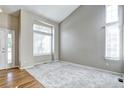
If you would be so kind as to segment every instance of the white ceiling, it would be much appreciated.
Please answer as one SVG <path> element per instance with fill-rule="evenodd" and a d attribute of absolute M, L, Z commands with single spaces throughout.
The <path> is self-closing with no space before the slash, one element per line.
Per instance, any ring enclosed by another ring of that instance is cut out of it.
<path fill-rule="evenodd" d="M 61 22 L 62 21 L 68 16 L 75 10 L 80 6 L 78 5 L 10 5 L 12 6 L 8 5 L 1 5 L 0 8 L 2 8 L 3 12 L 10 13 L 16 12 L 17 10 L 22 9 L 29 11 L 38 15 L 41 15 L 47 18 L 57 22 Z"/>

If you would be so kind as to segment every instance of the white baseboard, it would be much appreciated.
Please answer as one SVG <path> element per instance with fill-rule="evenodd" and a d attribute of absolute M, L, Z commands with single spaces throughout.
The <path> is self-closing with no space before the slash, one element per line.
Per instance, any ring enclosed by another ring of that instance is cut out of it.
<path fill-rule="evenodd" d="M 121 76 L 123 75 L 124 77 L 124 74 L 122 73 L 115 72 L 107 70 L 94 67 L 86 66 L 87 65 L 82 65 L 82 66 L 89 69 L 93 69 L 99 71 L 108 73 Z M 66 62 L 73 63 L 77 65 L 81 65 L 81 64 L 78 64 L 73 62 L 65 61 L 60 61 L 62 62 Z"/>
<path fill-rule="evenodd" d="M 19 66 L 12 66 L 14 67 L 9 67 L 0 69 L 1 70 L 9 69 L 20 68 Z"/>
<path fill-rule="evenodd" d="M 88 66 L 75 63 L 74 64 L 83 66 L 84 68 L 93 69 L 99 71 L 108 73 L 121 76 L 124 77 L 124 74 L 122 73 L 115 72 L 107 70 L 94 67 L 92 67 Z M 46 60 L 48 61 L 45 61 L 31 65 L 31 66 L 20 67 L 20 69 L 25 69 L 35 67 L 33 66 L 38 65 L 46 63 L 51 62 L 51 60 Z M 58 60 L 54 60 L 54 62 L 63 62 L 74 63 L 72 62 L 66 61 Z"/>
<path fill-rule="evenodd" d="M 21 69 L 25 69 L 35 67 L 33 66 L 38 65 L 46 63 L 51 62 L 51 60 L 46 60 L 48 61 L 43 61 L 38 63 L 38 62 L 29 66 L 25 66 L 19 68 Z"/>

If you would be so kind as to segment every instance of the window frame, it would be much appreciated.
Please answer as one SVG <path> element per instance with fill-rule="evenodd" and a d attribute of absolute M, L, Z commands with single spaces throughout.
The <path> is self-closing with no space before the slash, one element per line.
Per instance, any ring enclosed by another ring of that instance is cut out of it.
<path fill-rule="evenodd" d="M 111 22 L 107 23 L 106 20 L 106 12 L 107 14 L 106 7 L 108 6 L 105 6 L 105 28 L 104 26 L 105 32 L 105 52 L 104 56 L 105 60 L 114 61 L 119 61 L 121 58 L 121 50 L 120 48 L 119 51 L 119 58 L 112 57 L 114 58 L 110 57 L 107 57 L 106 54 L 106 43 L 107 45 L 106 40 L 106 30 L 107 32 L 106 28 L 109 26 L 113 26 L 112 25 L 118 24 L 119 34 L 120 35 L 119 38 L 119 47 L 121 48 L 121 35 L 120 22 L 120 14 L 119 16 L 120 12 L 119 10 L 120 10 L 118 5 L 118 20 L 116 21 Z M 109 4 L 109 6 L 110 6 L 110 5 Z"/>
<path fill-rule="evenodd" d="M 40 23 L 37 24 L 36 22 L 34 23 L 33 23 L 33 27 L 34 27 L 34 25 L 40 25 L 38 26 L 42 25 L 40 26 L 45 26 L 51 28 L 51 33 L 43 32 L 36 30 L 34 30 L 34 28 L 33 29 L 33 56 L 35 57 L 44 56 L 48 56 L 52 55 L 53 51 L 53 36 L 54 26 L 53 26 L 46 24 L 43 23 L 39 24 Z M 34 54 L 34 33 L 43 35 L 47 36 L 51 36 L 51 52 L 50 50 L 51 53 L 38 54 Z"/>

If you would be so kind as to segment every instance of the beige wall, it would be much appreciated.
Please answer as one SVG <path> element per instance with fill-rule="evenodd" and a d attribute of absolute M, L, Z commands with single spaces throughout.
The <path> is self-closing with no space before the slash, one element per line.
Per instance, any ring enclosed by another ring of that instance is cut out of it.
<path fill-rule="evenodd" d="M 117 62 L 108 62 L 108 61 L 104 59 L 105 49 L 105 40 L 104 35 L 105 33 L 103 27 L 105 24 L 105 13 L 104 6 L 80 6 L 75 12 L 63 21 L 60 25 L 61 29 L 60 27 L 60 60 L 73 62 L 76 63 L 89 66 L 95 67 L 99 68 L 116 72 L 122 72 L 122 63 L 121 61 Z"/>
<path fill-rule="evenodd" d="M 19 49 L 20 58 L 19 60 L 22 68 L 23 67 L 30 66 L 35 64 L 40 63 L 47 61 L 51 62 L 49 61 L 51 58 L 51 56 L 44 56 L 34 57 L 33 54 L 33 25 L 34 21 L 41 21 L 45 22 L 54 26 L 55 30 L 55 48 L 54 52 L 55 50 L 54 54 L 55 60 L 58 60 L 58 35 L 59 34 L 58 27 L 58 23 L 52 21 L 42 17 L 43 16 L 38 16 L 26 11 L 22 10 L 21 9 L 20 18 L 20 29 L 19 42 L 20 40 Z"/>
<path fill-rule="evenodd" d="M 19 18 L 17 16 L 13 16 L 8 14 L 2 13 L 0 13 L 0 27 L 5 28 L 11 29 L 15 31 L 15 66 L 18 66 L 19 65 L 18 56 L 18 41 L 19 43 L 18 39 L 19 25 Z"/>

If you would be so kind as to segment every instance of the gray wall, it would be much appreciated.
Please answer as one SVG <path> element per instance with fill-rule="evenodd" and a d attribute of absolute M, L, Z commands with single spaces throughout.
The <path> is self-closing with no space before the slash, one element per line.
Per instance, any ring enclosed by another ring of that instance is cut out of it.
<path fill-rule="evenodd" d="M 20 27 L 19 42 L 19 61 L 22 68 L 29 66 L 31 66 L 37 64 L 47 62 L 45 61 L 51 62 L 51 55 L 39 56 L 33 56 L 33 23 L 36 21 L 42 21 L 54 26 L 55 31 L 54 32 L 54 47 L 55 45 L 54 52 L 54 56 L 55 60 L 58 60 L 58 54 L 59 50 L 58 45 L 58 23 L 55 22 L 47 19 L 41 16 L 36 15 L 31 13 L 27 11 L 21 10 L 20 15 Z"/>
<path fill-rule="evenodd" d="M 105 11 L 104 6 L 80 6 L 75 12 L 63 21 L 60 25 L 60 60 L 65 61 L 73 62 L 76 63 L 93 67 L 95 67 L 99 68 L 116 72 L 122 72 L 122 62 L 120 61 L 114 61 L 110 62 L 104 59 L 105 49 L 105 39 L 104 37 L 105 33 L 103 27 L 105 24 Z"/>

